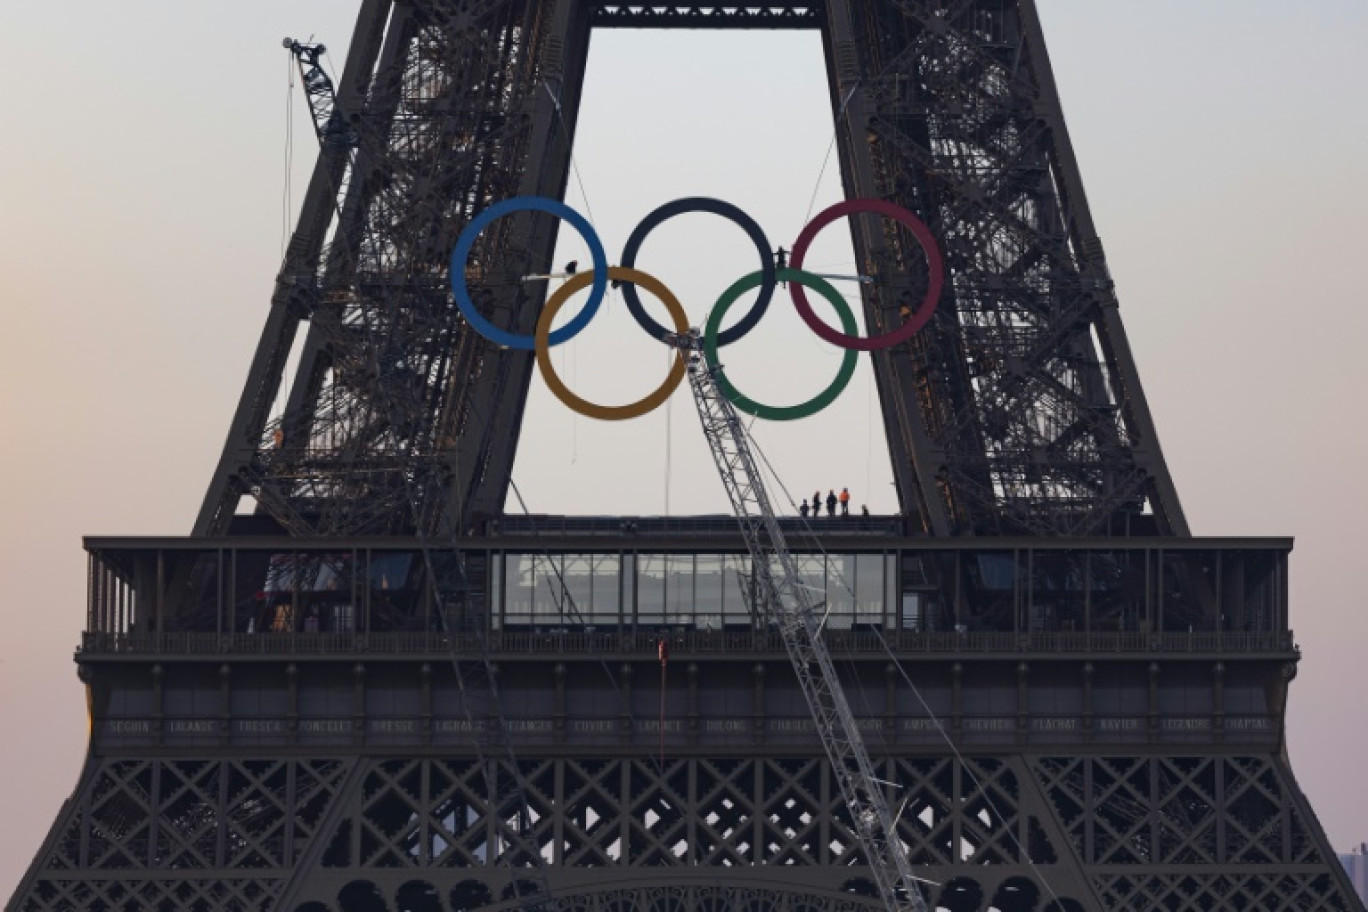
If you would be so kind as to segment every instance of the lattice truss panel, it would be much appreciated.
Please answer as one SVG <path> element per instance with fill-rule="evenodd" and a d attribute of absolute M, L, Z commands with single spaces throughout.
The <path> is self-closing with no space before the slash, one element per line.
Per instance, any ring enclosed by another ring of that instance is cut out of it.
<path fill-rule="evenodd" d="M 1298 912 L 1316 910 L 1358 910 L 1362 907 L 1355 898 L 1347 900 L 1330 874 L 1285 873 L 1268 875 L 1258 874 L 1237 877 L 1216 875 L 1112 876 L 1098 879 L 1098 885 L 1107 908 L 1119 912 L 1149 912 L 1154 909 L 1175 910 L 1277 910 L 1281 912 Z"/>
<path fill-rule="evenodd" d="M 267 510 L 295 533 L 343 534 L 394 531 L 413 523 L 411 504 L 428 505 L 431 527 L 450 487 L 454 445 L 467 428 L 489 348 L 464 322 L 449 297 L 449 255 L 462 226 L 494 201 L 518 195 L 533 136 L 530 104 L 540 93 L 560 91 L 543 69 L 549 3 L 479 3 L 473 12 L 442 3 L 412 2 L 396 10 L 379 64 L 359 111 L 344 113 L 353 146 L 336 190 L 340 203 L 331 239 L 318 257 L 311 293 L 311 342 L 284 415 L 264 426 L 248 487 Z M 530 232 L 522 217 L 502 219 L 480 236 L 468 281 L 473 297 L 491 318 L 524 308 L 521 276 L 532 271 Z"/>
<path fill-rule="evenodd" d="M 668 879 L 702 868 L 730 869 L 719 878 L 742 883 L 769 865 L 818 872 L 816 883 L 832 893 L 876 898 L 875 886 L 861 871 L 861 852 L 834 779 L 824 759 L 699 759 L 670 760 L 568 759 L 522 763 L 531 815 L 520 820 L 515 809 L 488 806 L 482 772 L 472 760 L 381 760 L 366 768 L 358 798 L 324 841 L 317 874 L 290 896 L 290 903 L 319 903 L 318 908 L 347 908 L 346 897 L 365 896 L 373 909 L 461 909 L 514 901 L 511 875 L 530 861 L 513 853 L 507 833 L 516 827 L 525 844 L 533 843 L 555 869 L 629 869 L 659 872 Z M 1035 864 L 1065 871 L 1042 822 L 1023 810 L 1017 768 L 993 758 L 972 760 L 967 768 L 940 759 L 880 761 L 880 774 L 906 786 L 902 834 L 915 862 L 943 873 L 943 895 L 953 904 L 999 897 L 1003 908 L 1042 909 L 1040 887 L 1030 882 L 1027 853 Z M 423 880 L 431 906 L 406 906 L 400 891 L 413 890 L 416 871 L 449 870 L 449 875 Z M 1081 885 L 1081 868 L 1063 880 Z"/>
<path fill-rule="evenodd" d="M 1208 757 L 1140 758 L 1075 757 L 1038 759 L 1034 767 L 1048 799 L 1081 861 L 1107 872 L 1094 875 L 1095 886 L 1110 910 L 1276 909 L 1281 910 L 1357 910 L 1362 908 L 1328 872 L 1327 857 L 1317 845 L 1313 822 L 1303 818 L 1295 786 L 1276 761 L 1268 757 Z M 1148 869 L 1129 874 L 1118 871 L 1118 866 Z"/>
<path fill-rule="evenodd" d="M 14 907 L 23 912 L 112 912 L 118 910 L 157 912 L 251 912 L 273 908 L 283 884 L 282 880 L 246 879 L 225 876 L 209 879 L 189 877 L 128 879 L 46 880 L 39 883 L 26 899 Z"/>
<path fill-rule="evenodd" d="M 945 2 L 885 0 L 853 5 L 862 84 L 871 97 L 867 136 L 877 195 L 896 200 L 923 215 L 944 250 L 952 300 L 908 346 L 915 386 L 916 404 L 946 473 L 940 480 L 957 523 L 982 531 L 1024 531 L 1041 534 L 1087 534 L 1102 528 L 1120 508 L 1139 510 L 1149 477 L 1132 456 L 1133 444 L 1154 445 L 1148 416 L 1131 414 L 1139 389 L 1124 389 L 1103 309 L 1115 306 L 1097 238 L 1080 239 L 1071 218 L 1083 200 L 1069 200 L 1058 152 L 1063 125 L 1035 70 L 1049 63 L 1034 59 L 1014 1 Z M 914 238 L 889 224 L 872 248 L 888 259 L 863 265 L 880 276 L 923 275 L 922 255 Z M 866 289 L 878 318 L 898 326 L 923 290 L 890 280 Z"/>
<path fill-rule="evenodd" d="M 555 869 L 678 870 L 719 869 L 718 885 L 738 889 L 757 869 L 786 868 L 835 896 L 873 897 L 848 817 L 825 761 L 808 758 L 667 760 L 582 758 L 522 762 L 530 813 L 488 804 L 486 780 L 475 761 L 442 759 L 370 760 L 357 769 L 342 759 L 110 759 L 95 764 L 56 830 L 27 888 L 13 903 L 17 910 L 267 909 L 282 895 L 293 909 L 317 902 L 330 909 L 421 909 L 416 897 L 430 893 L 442 911 L 515 902 L 509 875 L 533 862 L 514 845 L 533 845 Z M 1022 761 L 934 758 L 879 760 L 880 775 L 898 784 L 903 839 L 915 863 L 941 884 L 932 895 L 947 910 L 1029 910 L 1091 908 L 1098 897 L 1107 909 L 1242 909 L 1359 910 L 1334 876 L 1285 770 L 1270 756 L 1050 757 Z M 643 892 L 623 912 L 658 908 Z M 345 894 L 371 905 L 338 904 Z M 448 873 L 414 880 L 423 871 Z"/>
<path fill-rule="evenodd" d="M 381 760 L 366 772 L 359 811 L 340 820 L 322 856 L 322 866 L 355 868 L 504 866 L 510 841 L 500 833 L 516 826 L 552 864 L 572 867 L 643 866 L 855 865 L 861 863 L 859 844 L 825 762 L 814 759 L 676 759 L 661 765 L 642 760 L 570 759 L 522 763 L 532 817 L 520 821 L 512 808 L 492 808 L 485 802 L 484 776 L 474 761 Z M 1018 842 L 1033 849 L 1035 862 L 1049 863 L 1058 860 L 1038 821 L 1018 816 L 1018 782 L 1012 768 L 997 760 L 974 761 L 973 770 L 981 790 L 948 758 L 880 764 L 890 781 L 910 783 L 903 835 L 917 864 L 1025 864 Z"/>
<path fill-rule="evenodd" d="M 88 774 L 39 867 L 32 888 L 13 907 L 20 910 L 252 910 L 268 907 L 338 796 L 348 764 L 340 760 L 125 760 L 100 761 Z"/>

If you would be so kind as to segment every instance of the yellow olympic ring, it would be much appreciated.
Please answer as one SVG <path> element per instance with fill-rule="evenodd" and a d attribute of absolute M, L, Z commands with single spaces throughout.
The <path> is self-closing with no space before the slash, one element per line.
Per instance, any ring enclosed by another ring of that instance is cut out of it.
<path fill-rule="evenodd" d="M 676 349 L 674 362 L 664 382 L 653 392 L 636 402 L 621 406 L 605 406 L 592 403 L 572 393 L 555 373 L 550 356 L 548 343 L 552 324 L 556 314 L 575 292 L 589 285 L 594 279 L 594 271 L 576 273 L 548 298 L 535 328 L 535 355 L 539 370 L 548 388 L 560 401 L 573 410 L 589 417 L 607 421 L 632 419 L 646 414 L 662 404 L 682 381 L 686 372 L 686 359 L 682 350 Z M 608 268 L 609 279 L 643 287 L 657 298 L 668 310 L 676 331 L 681 334 L 688 332 L 687 315 L 675 296 L 657 278 L 636 269 L 616 266 Z"/>

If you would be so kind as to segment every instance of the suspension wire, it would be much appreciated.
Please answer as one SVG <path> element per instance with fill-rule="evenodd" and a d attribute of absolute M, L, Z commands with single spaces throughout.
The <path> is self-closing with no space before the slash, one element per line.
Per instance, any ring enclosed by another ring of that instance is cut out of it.
<path fill-rule="evenodd" d="M 858 80 L 847 92 L 834 119 L 834 124 L 832 134 L 819 173 L 815 182 L 803 223 L 805 226 L 811 219 L 812 211 L 815 207 L 816 200 L 837 139 L 840 127 L 840 120 L 844 115 L 847 107 L 860 84 Z"/>
<path fill-rule="evenodd" d="M 1059 897 L 1012 827 L 1005 825 L 1008 818 L 998 807 L 991 795 L 946 731 L 942 723 L 906 670 L 877 625 L 870 626 L 889 661 L 893 664 L 959 766 L 967 776 L 990 810 L 1003 823 L 1003 827 L 1021 857 L 1025 858 L 1035 877 L 1057 903 Z M 793 507 L 793 498 L 752 433 L 746 428 L 745 433 L 753 450 L 759 454 L 765 468 Z M 800 522 L 825 560 L 830 557 L 817 533 L 805 517 L 800 517 Z M 837 567 L 834 579 L 849 595 L 854 605 L 855 594 L 853 588 Z M 863 697 L 863 686 L 856 676 L 857 688 Z M 823 563 L 830 566 L 829 559 Z"/>
<path fill-rule="evenodd" d="M 293 142 L 293 107 L 296 61 L 292 55 L 287 55 L 287 90 L 285 118 L 284 165 L 284 176 L 282 198 L 282 214 L 280 252 L 282 264 L 285 258 L 292 225 L 292 174 Z"/>
<path fill-rule="evenodd" d="M 565 118 L 560 98 L 551 88 L 549 79 L 543 78 L 542 84 L 553 104 L 558 119 L 567 139 L 567 155 L 572 173 L 579 188 L 589 220 L 596 223 L 589 198 L 574 153 L 573 135 Z M 578 454 L 578 440 L 579 414 L 573 413 L 571 419 L 571 465 L 576 465 Z M 572 383 L 577 379 L 577 359 L 576 357 Z M 605 294 L 605 304 L 609 296 Z"/>
<path fill-rule="evenodd" d="M 584 200 L 585 208 L 590 221 L 596 223 L 597 221 L 593 214 L 591 204 L 581 176 L 573 149 L 573 136 L 564 115 L 560 98 L 551 88 L 549 79 L 543 79 L 543 86 L 551 99 L 559 121 L 567 137 L 567 152 L 572 172 L 579 187 L 581 195 Z"/>

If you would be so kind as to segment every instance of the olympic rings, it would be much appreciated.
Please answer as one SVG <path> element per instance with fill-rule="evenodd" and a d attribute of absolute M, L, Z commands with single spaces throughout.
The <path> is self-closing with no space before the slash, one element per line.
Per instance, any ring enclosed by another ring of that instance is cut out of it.
<path fill-rule="evenodd" d="M 765 405 L 749 398 L 736 389 L 723 371 L 719 370 L 718 349 L 721 343 L 718 332 L 723 316 L 740 295 L 762 283 L 762 273 L 756 272 L 743 277 L 723 292 L 710 314 L 703 336 L 705 357 L 719 389 L 738 409 L 761 418 L 777 421 L 794 420 L 815 414 L 831 404 L 844 390 L 853 376 L 859 357 L 854 349 L 846 348 L 838 375 L 827 388 L 805 403 L 783 407 Z M 803 284 L 817 291 L 836 308 L 845 332 L 852 335 L 859 331 L 854 315 L 842 295 L 821 277 L 793 268 L 777 270 L 777 278 L 782 281 Z"/>
<path fill-rule="evenodd" d="M 934 313 L 944 286 L 944 263 L 931 231 L 911 211 L 877 198 L 848 200 L 827 208 L 808 224 L 794 242 L 788 269 L 777 267 L 762 229 L 745 212 L 726 202 L 704 197 L 682 198 L 655 209 L 634 229 L 623 251 L 621 266 L 609 267 L 600 239 L 588 221 L 558 200 L 528 196 L 498 202 L 479 214 L 465 227 L 451 255 L 451 285 L 457 307 L 472 327 L 495 343 L 514 350 L 533 351 L 540 371 L 550 391 L 573 411 L 602 420 L 622 420 L 646 414 L 664 402 L 684 378 L 687 358 L 679 349 L 666 379 L 656 390 L 636 402 L 621 406 L 601 406 L 573 394 L 554 372 L 548 349 L 578 335 L 595 315 L 606 294 L 609 280 L 622 283 L 628 307 L 638 324 L 658 340 L 670 333 L 644 311 L 636 285 L 646 288 L 666 306 L 677 334 L 689 332 L 687 314 L 673 293 L 657 279 L 633 266 L 640 247 L 651 230 L 675 215 L 699 210 L 727 218 L 744 229 L 761 255 L 762 268 L 733 283 L 716 302 L 706 322 L 703 353 L 721 391 L 739 409 L 770 420 L 791 420 L 811 415 L 829 405 L 848 385 L 858 360 L 857 352 L 873 352 L 904 343 L 925 326 Z M 567 221 L 579 232 L 590 249 L 593 269 L 573 275 L 548 297 L 532 335 L 516 334 L 498 328 L 476 310 L 464 277 L 467 264 L 477 236 L 499 216 L 525 210 L 545 212 Z M 927 291 L 917 310 L 899 328 L 877 336 L 858 337 L 858 323 L 843 297 L 824 278 L 800 269 L 815 235 L 836 219 L 859 212 L 873 212 L 900 223 L 921 244 L 928 268 Z M 760 321 L 780 280 L 790 283 L 791 297 L 801 318 L 819 337 L 846 351 L 837 377 L 825 390 L 806 402 L 791 406 L 768 406 L 748 398 L 733 386 L 719 367 L 718 349 L 746 335 Z M 804 286 L 818 292 L 836 307 L 844 332 L 831 329 L 816 316 L 806 298 Z M 592 284 L 590 296 L 582 310 L 560 330 L 550 331 L 556 315 L 572 294 Z M 720 331 L 721 320 L 742 293 L 757 287 L 761 290 L 751 310 L 728 331 Z"/>
<path fill-rule="evenodd" d="M 681 198 L 665 204 L 648 214 L 635 228 L 624 246 L 620 262 L 623 267 L 634 268 L 638 252 L 647 235 L 660 224 L 674 216 L 690 212 L 707 212 L 731 220 L 743 229 L 757 248 L 762 268 L 761 291 L 754 305 L 738 323 L 720 335 L 718 345 L 727 345 L 746 335 L 759 321 L 767 309 L 776 286 L 776 267 L 769 243 L 761 227 L 744 211 L 725 201 L 704 197 Z M 634 287 L 630 285 L 623 285 L 623 295 L 630 311 L 640 326 L 655 339 L 669 332 L 647 314 Z"/>
<path fill-rule="evenodd" d="M 796 270 L 801 267 L 809 245 L 820 230 L 840 217 L 859 212 L 876 212 L 900 223 L 911 232 L 922 246 L 928 265 L 928 289 L 918 310 L 898 329 L 878 336 L 862 337 L 835 331 L 824 324 L 811 309 L 800 283 L 790 283 L 791 297 L 801 317 L 818 336 L 839 347 L 868 352 L 888 348 L 908 340 L 926 324 L 936 309 L 944 283 L 944 266 L 939 250 L 929 230 L 924 223 L 909 211 L 886 201 L 874 199 L 858 199 L 840 202 L 823 211 L 806 226 L 794 243 L 789 264 Z"/>
<path fill-rule="evenodd" d="M 593 265 L 593 286 L 589 298 L 581 312 L 560 329 L 550 335 L 550 344 L 555 345 L 568 341 L 584 329 L 595 314 L 606 294 L 608 279 L 607 257 L 600 240 L 590 223 L 576 211 L 557 200 L 533 196 L 522 196 L 498 202 L 476 216 L 462 232 L 451 254 L 450 280 L 456 305 L 471 325 L 490 340 L 511 349 L 530 351 L 535 347 L 534 337 L 502 330 L 478 312 L 470 296 L 465 277 L 465 271 L 471 250 L 480 232 L 499 217 L 518 211 L 539 211 L 558 216 L 573 226 L 589 246 Z"/>
<path fill-rule="evenodd" d="M 623 420 L 644 415 L 663 403 L 683 380 L 686 370 L 686 359 L 683 351 L 676 348 L 674 362 L 665 380 L 656 390 L 634 403 L 621 406 L 605 406 L 590 402 L 571 392 L 555 373 L 550 357 L 551 333 L 550 328 L 555 316 L 571 295 L 592 282 L 598 287 L 600 277 L 641 285 L 657 297 L 667 308 L 677 333 L 683 334 L 689 331 L 686 312 L 672 292 L 657 279 L 641 271 L 624 267 L 610 267 L 605 274 L 579 273 L 571 277 L 549 297 L 537 323 L 535 337 L 535 355 L 539 370 L 549 390 L 569 408 L 586 416 L 603 420 Z M 661 337 L 669 332 L 662 329 Z"/>

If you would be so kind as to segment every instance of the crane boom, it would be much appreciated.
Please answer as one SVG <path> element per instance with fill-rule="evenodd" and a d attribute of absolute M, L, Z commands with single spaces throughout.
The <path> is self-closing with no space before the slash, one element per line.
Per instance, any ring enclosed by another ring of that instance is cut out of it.
<path fill-rule="evenodd" d="M 740 420 L 732 403 L 720 392 L 712 369 L 703 357 L 698 330 L 666 337 L 666 343 L 684 350 L 689 360 L 689 381 L 705 435 L 749 551 L 757 590 L 757 613 L 767 616 L 780 632 L 884 903 L 890 912 L 928 912 L 911 865 L 897 831 L 897 822 L 879 782 L 822 634 L 822 622 L 808 588 L 801 581 L 793 555 L 789 551 Z"/>

